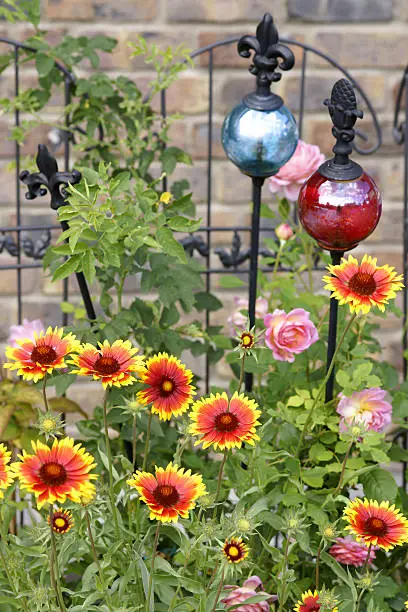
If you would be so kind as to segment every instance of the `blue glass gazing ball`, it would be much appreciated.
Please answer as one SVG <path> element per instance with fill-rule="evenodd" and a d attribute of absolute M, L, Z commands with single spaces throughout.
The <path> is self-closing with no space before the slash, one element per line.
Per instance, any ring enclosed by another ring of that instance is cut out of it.
<path fill-rule="evenodd" d="M 239 103 L 225 118 L 222 129 L 222 144 L 229 159 L 245 174 L 256 177 L 268 177 L 276 174 L 279 170 L 292 156 L 298 143 L 298 131 L 295 119 L 287 107 L 283 105 L 279 109 L 262 111 L 249 108 L 243 103 Z"/>

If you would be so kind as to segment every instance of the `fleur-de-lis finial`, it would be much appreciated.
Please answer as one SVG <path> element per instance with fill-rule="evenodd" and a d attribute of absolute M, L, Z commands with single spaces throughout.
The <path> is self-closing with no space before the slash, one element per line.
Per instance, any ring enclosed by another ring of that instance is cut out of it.
<path fill-rule="evenodd" d="M 333 148 L 334 157 L 323 164 L 319 169 L 320 174 L 327 178 L 339 180 L 352 180 L 357 178 L 361 175 L 363 171 L 360 165 L 348 158 L 352 150 L 352 142 L 355 137 L 355 133 L 354 126 L 358 118 L 363 118 L 363 112 L 357 108 L 357 100 L 351 83 L 347 79 L 343 78 L 335 83 L 332 89 L 331 96 L 322 103 L 328 107 L 333 126 L 332 129 L 332 135 L 336 138 L 336 142 Z"/>
<path fill-rule="evenodd" d="M 244 103 L 250 108 L 258 110 L 273 110 L 279 108 L 283 103 L 283 99 L 270 91 L 270 83 L 279 81 L 282 75 L 276 69 L 289 70 L 294 66 L 295 60 L 293 53 L 289 48 L 279 42 L 279 36 L 271 15 L 266 13 L 256 29 L 256 36 L 246 35 L 241 38 L 238 43 L 238 53 L 245 58 L 251 57 L 251 51 L 253 52 L 251 65 L 249 71 L 258 78 L 256 91 L 247 95 L 244 99 Z"/>

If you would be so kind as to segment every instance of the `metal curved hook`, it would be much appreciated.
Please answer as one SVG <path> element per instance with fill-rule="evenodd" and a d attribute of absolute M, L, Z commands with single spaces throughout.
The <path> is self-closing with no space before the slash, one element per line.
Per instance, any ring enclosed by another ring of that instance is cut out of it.
<path fill-rule="evenodd" d="M 395 107 L 393 127 L 393 133 L 394 139 L 397 144 L 402 144 L 404 141 L 404 122 L 398 123 L 399 115 L 402 110 L 401 106 L 402 104 L 403 93 L 406 88 L 406 84 L 408 79 L 408 64 L 402 76 L 399 87 Z M 408 92 L 405 93 L 408 95 Z"/>

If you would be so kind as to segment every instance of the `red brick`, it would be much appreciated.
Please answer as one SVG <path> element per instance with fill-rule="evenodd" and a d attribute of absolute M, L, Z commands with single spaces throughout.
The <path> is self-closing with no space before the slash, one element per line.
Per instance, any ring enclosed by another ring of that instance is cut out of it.
<path fill-rule="evenodd" d="M 189 152 L 191 153 L 194 158 L 201 159 L 207 159 L 208 155 L 208 120 L 193 124 L 192 135 L 192 146 Z M 221 142 L 221 122 L 213 120 L 212 141 L 212 158 L 218 158 L 225 159 L 225 154 Z"/>
<path fill-rule="evenodd" d="M 233 2 L 229 0 L 196 0 L 189 2 L 185 2 L 185 0 L 170 0 L 167 5 L 168 17 L 169 21 L 192 22 L 202 21 L 215 22 L 253 21 L 255 23 L 260 19 L 265 12 L 271 11 L 271 4 L 270 0 L 241 0 Z M 274 4 L 273 11 L 275 21 L 278 25 L 286 18 L 286 8 L 284 2 L 279 2 Z M 242 33 L 253 33 L 251 31 Z"/>
<path fill-rule="evenodd" d="M 133 0 L 45 0 L 44 11 L 45 17 L 50 20 L 83 21 L 100 20 L 106 20 L 118 22 L 141 21 L 150 21 L 156 17 L 157 11 L 157 0 L 145 0 L 136 2 Z"/>
<path fill-rule="evenodd" d="M 79 21 L 86 20 L 92 20 L 95 15 L 94 4 L 93 0 L 45 0 L 44 7 L 44 14 L 46 19 L 55 20 Z"/>

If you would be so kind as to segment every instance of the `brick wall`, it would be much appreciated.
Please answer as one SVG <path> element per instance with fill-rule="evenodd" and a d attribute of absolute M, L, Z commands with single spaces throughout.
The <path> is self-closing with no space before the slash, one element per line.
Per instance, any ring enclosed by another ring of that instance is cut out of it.
<path fill-rule="evenodd" d="M 315 46 L 343 64 L 360 81 L 375 107 L 384 131 L 384 144 L 380 152 L 361 161 L 377 180 L 383 193 L 384 211 L 379 227 L 366 243 L 365 248 L 379 257 L 380 262 L 387 262 L 401 268 L 403 167 L 402 148 L 395 145 L 392 138 L 392 119 L 396 88 L 404 66 L 408 61 L 408 3 L 404 0 L 188 0 L 43 0 L 43 26 L 56 38 L 64 31 L 77 35 L 101 32 L 118 38 L 118 47 L 113 56 L 105 55 L 101 66 L 112 74 L 130 73 L 138 83 L 146 83 L 146 71 L 139 58 L 130 60 L 127 45 L 139 33 L 149 41 L 164 45 L 183 43 L 193 49 L 227 37 L 254 32 L 254 27 L 266 10 L 274 15 L 281 35 Z M 252 77 L 247 74 L 247 62 L 237 55 L 235 46 L 216 50 L 214 85 L 214 138 L 213 225 L 245 224 L 249 222 L 250 183 L 226 160 L 219 142 L 220 126 L 224 115 L 252 86 Z M 186 114 L 173 131 L 175 142 L 194 155 L 195 167 L 180 170 L 190 181 L 200 213 L 205 213 L 208 88 L 208 72 L 205 56 L 198 59 L 194 68 L 185 73 L 168 94 L 168 111 Z M 332 145 L 327 111 L 321 104 L 340 73 L 314 56 L 309 56 L 304 139 L 319 145 L 328 154 Z M 47 321 L 59 321 L 59 285 L 52 286 L 40 271 L 23 272 L 24 316 L 40 316 Z M 13 145 L 7 141 L 7 120 L 0 118 L 2 142 L 0 153 L 0 224 L 15 223 L 15 215 L 9 201 L 13 188 L 13 177 L 5 167 L 13 154 Z M 16 320 L 15 272 L 3 271 L 0 275 L 0 306 L 3 315 L 0 321 L 0 335 L 3 340 L 10 323 Z M 390 316 L 380 333 L 388 358 L 393 362 L 399 362 L 400 323 Z M 297 112 L 301 53 L 296 49 L 298 63 L 294 70 L 284 76 L 279 88 L 291 108 Z M 52 219 L 47 208 L 37 200 L 32 202 L 23 201 L 23 223 L 43 223 Z M 0 34 L 21 39 L 28 33 L 26 25 L 0 27 Z M 38 129 L 24 150 L 33 152 L 36 142 L 46 142 L 48 127 Z M 0 96 L 12 95 L 11 74 L 0 76 Z M 51 118 L 61 103 L 61 98 L 55 95 L 49 110 Z M 363 123 L 368 133 L 373 133 L 372 123 L 368 115 Z M 228 306 L 232 304 L 232 295 L 223 293 Z M 220 234 L 214 234 L 213 243 L 218 244 L 222 239 Z M 24 82 L 29 84 L 33 77 L 28 71 Z M 273 202 L 272 196 L 265 193 L 265 200 Z M 2 254 L 0 264 L 9 260 Z"/>

